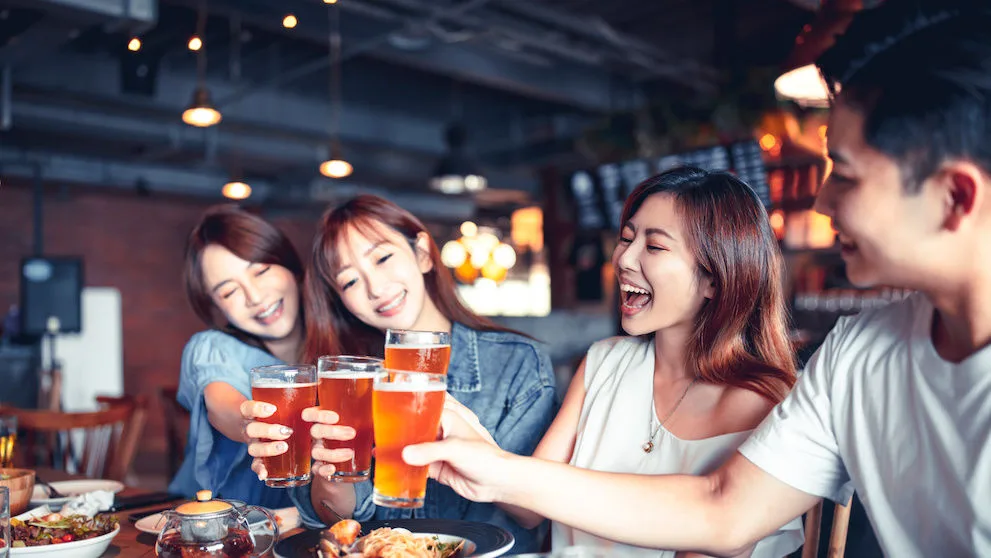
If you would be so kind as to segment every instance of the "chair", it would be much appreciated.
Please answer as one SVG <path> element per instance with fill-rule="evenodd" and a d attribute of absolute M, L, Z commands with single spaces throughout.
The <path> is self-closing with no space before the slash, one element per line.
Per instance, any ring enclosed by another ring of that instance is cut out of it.
<path fill-rule="evenodd" d="M 166 436 L 169 465 L 169 478 L 174 478 L 180 467 L 184 457 L 186 438 L 189 428 L 190 413 L 177 402 L 177 388 L 172 387 L 158 389 L 158 398 L 164 414 Z"/>
<path fill-rule="evenodd" d="M 832 526 L 827 549 L 827 558 L 844 558 L 852 502 L 852 498 L 845 505 L 835 504 L 833 513 Z M 824 501 L 820 500 L 817 504 L 806 513 L 805 524 L 805 541 L 801 554 L 802 558 L 818 558 Z"/>
<path fill-rule="evenodd" d="M 131 469 L 138 446 L 144 431 L 149 405 L 149 397 L 143 393 L 135 396 L 126 395 L 121 397 L 97 396 L 97 402 L 104 410 L 119 406 L 133 407 L 131 418 L 125 425 L 121 434 L 117 452 L 107 471 L 106 478 L 117 480 L 124 482 L 131 475 Z"/>
<path fill-rule="evenodd" d="M 121 475 L 121 471 L 126 471 L 130 464 L 129 457 L 126 462 L 127 450 L 122 448 L 122 439 L 129 437 L 139 438 L 141 433 L 125 434 L 139 404 L 108 404 L 105 409 L 91 412 L 62 412 L 46 410 L 28 410 L 10 407 L 0 407 L 0 414 L 17 416 L 19 429 L 25 433 L 23 441 L 15 451 L 15 459 L 30 464 L 25 460 L 33 455 L 34 465 L 52 466 L 93 478 L 106 478 L 110 475 Z M 130 457 L 134 457 L 132 448 Z"/>

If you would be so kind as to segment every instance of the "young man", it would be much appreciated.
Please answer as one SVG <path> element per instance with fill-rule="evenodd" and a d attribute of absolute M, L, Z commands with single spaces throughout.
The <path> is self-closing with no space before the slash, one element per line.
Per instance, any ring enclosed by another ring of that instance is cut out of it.
<path fill-rule="evenodd" d="M 991 10 L 983 2 L 890 0 L 881 7 L 861 14 L 818 64 L 837 94 L 831 115 L 828 142 L 835 167 L 817 202 L 817 209 L 834 220 L 850 280 L 860 286 L 890 285 L 918 291 L 903 302 L 840 320 L 806 368 L 795 389 L 723 467 L 705 477 L 606 474 L 510 455 L 474 438 L 469 427 L 448 417 L 446 441 L 407 448 L 405 456 L 410 463 L 434 463 L 431 473 L 468 498 L 520 506 L 582 530 L 635 545 L 733 555 L 807 510 L 822 496 L 843 503 L 857 490 L 885 553 L 892 556 L 991 556 L 991 175 Z"/>

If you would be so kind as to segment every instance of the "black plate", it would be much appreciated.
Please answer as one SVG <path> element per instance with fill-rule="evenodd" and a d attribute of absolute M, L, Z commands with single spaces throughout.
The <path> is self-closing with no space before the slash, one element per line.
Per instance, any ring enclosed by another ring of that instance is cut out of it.
<path fill-rule="evenodd" d="M 498 556 L 509 551 L 514 543 L 514 537 L 506 530 L 496 526 L 482 523 L 458 520 L 434 519 L 402 519 L 385 521 L 367 521 L 362 523 L 362 532 L 366 534 L 376 529 L 385 527 L 406 529 L 415 534 L 424 533 L 454 536 L 470 540 L 476 545 L 475 553 L 470 556 L 482 557 L 489 556 Z M 310 551 L 318 545 L 321 530 L 310 529 L 284 539 L 275 546 L 276 555 L 286 558 L 311 557 Z"/>

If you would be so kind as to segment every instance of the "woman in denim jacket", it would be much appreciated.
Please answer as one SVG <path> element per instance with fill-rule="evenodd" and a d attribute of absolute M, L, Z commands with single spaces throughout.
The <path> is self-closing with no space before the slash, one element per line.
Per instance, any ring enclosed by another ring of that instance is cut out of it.
<path fill-rule="evenodd" d="M 459 301 L 450 272 L 442 265 L 438 248 L 422 223 L 407 211 L 376 196 L 359 196 L 325 213 L 314 243 L 310 271 L 305 282 L 306 300 L 307 360 L 314 361 L 321 355 L 383 355 L 385 329 L 451 331 L 452 349 L 446 387 L 450 395 L 472 410 L 501 447 L 523 455 L 530 455 L 551 423 L 556 411 L 555 384 L 549 357 L 540 344 L 525 335 L 503 328 L 471 312 Z M 376 508 L 371 499 L 371 481 L 351 485 L 328 481 L 335 469 L 331 463 L 345 456 L 317 447 L 313 451 L 313 485 L 290 491 L 305 523 L 311 526 L 332 523 L 337 519 L 323 507 L 325 501 L 339 515 L 357 519 L 440 518 L 468 520 L 499 525 L 510 531 L 516 539 L 514 552 L 537 551 L 540 526 L 526 530 L 496 505 L 470 502 L 443 485 L 430 480 L 423 509 Z M 353 429 L 336 424 L 337 417 L 331 412 L 308 411 L 303 418 L 318 423 L 311 429 L 315 438 L 346 440 L 353 437 Z M 280 453 L 269 440 L 284 439 L 273 426 L 262 427 L 255 422 L 250 428 L 266 428 L 266 443 L 259 441 L 248 448 L 252 455 L 265 456 Z M 242 406 L 246 420 L 262 415 L 249 404 Z M 263 478 L 266 473 L 258 458 L 253 469 Z"/>
<path fill-rule="evenodd" d="M 245 445 L 249 440 L 242 427 L 240 404 L 250 397 L 250 368 L 297 361 L 303 347 L 304 324 L 300 297 L 304 271 L 302 261 L 288 238 L 271 224 L 232 205 L 222 205 L 207 210 L 189 235 L 185 254 L 184 279 L 188 299 L 197 316 L 211 328 L 193 335 L 184 348 L 177 397 L 179 403 L 191 413 L 190 427 L 183 465 L 169 485 L 169 491 L 191 497 L 200 489 L 209 489 L 225 497 L 274 508 L 292 505 L 286 492 L 257 483 Z"/>

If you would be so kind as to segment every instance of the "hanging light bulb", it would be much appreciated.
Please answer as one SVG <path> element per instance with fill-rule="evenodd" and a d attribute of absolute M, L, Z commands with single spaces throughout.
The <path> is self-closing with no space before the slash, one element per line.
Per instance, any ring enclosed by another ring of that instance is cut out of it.
<path fill-rule="evenodd" d="M 187 46 L 190 51 L 199 51 L 202 47 L 202 41 L 199 37 L 195 35 L 188 40 Z"/>
<path fill-rule="evenodd" d="M 218 124 L 222 119 L 222 115 L 211 103 L 208 90 L 204 87 L 198 87 L 194 92 L 192 101 L 188 108 L 183 112 L 182 119 L 185 123 L 192 126 L 204 128 Z"/>
<path fill-rule="evenodd" d="M 284 28 L 290 29 L 295 28 L 298 22 L 297 17 L 293 14 L 287 14 L 284 18 L 282 22 Z"/>
<path fill-rule="evenodd" d="M 222 189 L 222 194 L 227 198 L 237 200 L 242 200 L 250 197 L 252 190 L 250 186 L 244 182 L 240 181 L 232 181 L 225 184 Z"/>
<path fill-rule="evenodd" d="M 345 160 L 337 158 L 332 158 L 321 163 L 319 170 L 322 175 L 331 178 L 344 178 L 348 176 L 353 172 L 353 168 L 351 164 Z"/>
<path fill-rule="evenodd" d="M 135 52 L 139 51 L 142 45 L 141 40 L 137 37 L 132 37 L 129 42 L 127 47 L 129 51 Z"/>

